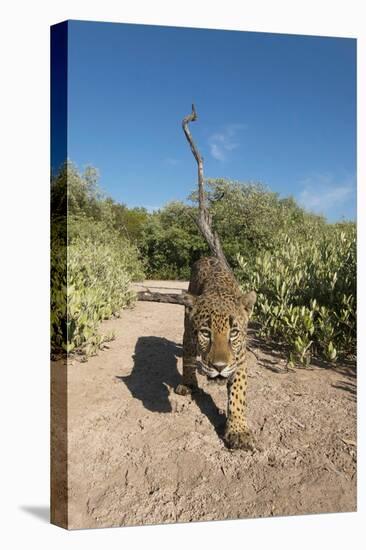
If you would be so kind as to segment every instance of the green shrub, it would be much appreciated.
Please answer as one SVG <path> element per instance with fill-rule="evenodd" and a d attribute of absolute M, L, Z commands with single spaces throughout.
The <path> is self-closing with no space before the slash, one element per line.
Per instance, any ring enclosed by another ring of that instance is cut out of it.
<path fill-rule="evenodd" d="M 206 196 L 215 229 L 220 237 L 224 252 L 229 263 L 233 268 L 237 268 L 237 254 L 244 250 L 247 254 L 246 258 L 249 263 L 254 262 L 258 251 L 273 250 L 278 246 L 278 235 L 285 230 L 290 236 L 297 231 L 302 231 L 304 226 L 308 224 L 321 227 L 326 225 L 323 218 L 304 211 L 292 198 L 281 199 L 278 195 L 260 184 L 242 183 L 222 179 L 206 180 Z M 149 278 L 169 278 L 188 279 L 192 263 L 209 252 L 207 245 L 200 233 L 194 220 L 197 215 L 197 191 L 190 195 L 193 207 L 178 201 L 168 204 L 145 219 L 143 228 L 136 242 L 146 262 L 146 271 Z"/>
<path fill-rule="evenodd" d="M 307 365 L 314 355 L 334 362 L 339 356 L 351 356 L 355 354 L 356 342 L 356 227 L 352 222 L 325 226 L 320 232 L 319 227 L 304 226 L 303 230 L 291 236 L 284 233 L 278 236 L 280 245 L 272 251 L 260 251 L 255 259 L 254 268 L 248 268 L 248 262 L 244 255 L 238 255 L 239 270 L 237 274 L 245 290 L 254 289 L 259 293 L 254 317 L 261 324 L 260 334 L 268 339 L 274 340 L 287 347 L 290 362 Z"/>
<path fill-rule="evenodd" d="M 104 342 L 111 339 L 112 335 L 102 335 L 97 332 L 100 321 L 119 315 L 121 310 L 131 304 L 135 296 L 129 289 L 131 280 L 143 277 L 136 249 L 115 231 L 110 229 L 102 222 L 92 222 L 87 219 L 70 219 L 69 242 L 67 249 L 67 274 L 61 270 L 66 253 L 65 247 L 54 241 L 52 248 L 52 302 L 51 325 L 53 348 L 61 348 L 68 353 L 78 351 L 86 356 L 93 355 Z"/>
<path fill-rule="evenodd" d="M 260 335 L 286 346 L 290 362 L 307 365 L 314 355 L 334 362 L 338 357 L 355 355 L 356 342 L 356 227 L 354 223 L 327 224 L 324 218 L 305 212 L 291 197 L 284 199 L 259 184 L 243 184 L 222 179 L 206 181 L 207 198 L 215 229 L 218 233 L 226 256 L 244 289 L 254 289 L 259 293 L 254 315 L 260 325 Z M 96 352 L 111 335 L 100 335 L 98 331 L 100 320 L 116 315 L 133 301 L 134 295 L 129 290 L 130 281 L 142 279 L 144 270 L 148 278 L 188 279 L 192 263 L 210 252 L 194 221 L 197 211 L 197 192 L 190 196 L 194 206 L 175 201 L 156 212 L 150 213 L 144 208 L 131 209 L 104 196 L 98 189 L 98 175 L 96 169 L 88 168 L 81 175 L 71 163 L 66 163 L 51 181 L 52 224 L 51 281 L 52 311 L 51 315 L 52 349 L 82 353 L 85 357 Z"/>
<path fill-rule="evenodd" d="M 191 266 L 195 260 L 208 252 L 207 246 L 200 235 L 195 223 L 190 215 L 192 208 L 178 202 L 172 202 L 159 211 L 152 214 L 145 224 L 139 246 L 141 253 L 146 260 L 146 274 L 148 278 L 165 279 L 189 279 Z"/>
<path fill-rule="evenodd" d="M 72 163 L 66 163 L 51 181 L 51 347 L 53 352 L 77 352 L 86 357 L 96 353 L 103 343 L 112 338 L 112 334 L 99 335 L 99 322 L 117 315 L 134 300 L 134 294 L 129 290 L 131 280 L 143 279 L 143 269 L 137 248 L 124 236 L 122 231 L 115 228 L 116 218 L 112 203 L 100 193 L 97 183 L 97 171 L 88 167 L 83 174 L 79 173 Z"/>

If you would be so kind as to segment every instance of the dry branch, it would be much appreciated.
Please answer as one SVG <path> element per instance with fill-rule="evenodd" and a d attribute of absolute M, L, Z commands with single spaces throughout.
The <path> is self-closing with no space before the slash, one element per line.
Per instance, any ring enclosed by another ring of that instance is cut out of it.
<path fill-rule="evenodd" d="M 192 112 L 183 119 L 182 124 L 183 130 L 197 163 L 198 169 L 198 191 L 199 213 L 197 218 L 195 221 L 202 235 L 206 241 L 211 251 L 211 253 L 219 259 L 229 271 L 232 271 L 226 259 L 217 233 L 212 230 L 212 218 L 206 206 L 204 188 L 203 163 L 203 159 L 194 142 L 188 126 L 190 122 L 197 120 L 197 114 L 194 106 L 192 103 Z"/>
<path fill-rule="evenodd" d="M 199 229 L 203 237 L 207 243 L 212 254 L 221 261 L 228 271 L 232 271 L 226 259 L 217 233 L 212 230 L 212 218 L 206 206 L 204 187 L 203 164 L 203 159 L 194 142 L 188 126 L 190 122 L 197 120 L 197 114 L 194 106 L 192 103 L 192 112 L 183 119 L 182 124 L 183 130 L 189 144 L 198 166 L 198 196 L 199 210 L 198 217 L 193 218 Z M 184 305 L 184 301 L 183 294 L 168 294 L 155 292 L 147 291 L 141 291 L 137 292 L 137 301 L 149 301 Z"/>

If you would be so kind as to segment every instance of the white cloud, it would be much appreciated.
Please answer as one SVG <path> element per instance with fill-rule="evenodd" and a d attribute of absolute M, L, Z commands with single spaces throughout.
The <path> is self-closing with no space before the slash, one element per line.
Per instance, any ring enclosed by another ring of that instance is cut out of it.
<path fill-rule="evenodd" d="M 246 126 L 242 124 L 230 124 L 225 126 L 221 132 L 217 132 L 211 135 L 209 139 L 209 143 L 210 151 L 212 157 L 219 161 L 225 161 L 228 157 L 228 153 L 235 149 L 239 147 L 239 142 L 237 140 L 237 133 Z"/>
<path fill-rule="evenodd" d="M 226 159 L 225 150 L 223 147 L 213 141 L 213 142 L 210 143 L 210 150 L 211 154 L 216 160 L 223 161 Z"/>
<path fill-rule="evenodd" d="M 334 177 L 328 174 L 316 174 L 299 182 L 302 189 L 297 198 L 300 205 L 307 209 L 319 214 L 323 214 L 328 216 L 349 206 L 355 199 L 356 191 L 355 178 L 349 177 L 341 181 L 337 181 Z"/>
<path fill-rule="evenodd" d="M 177 159 L 172 157 L 168 157 L 164 159 L 165 164 L 172 165 L 170 166 L 175 166 L 179 164 L 180 162 L 181 161 Z"/>

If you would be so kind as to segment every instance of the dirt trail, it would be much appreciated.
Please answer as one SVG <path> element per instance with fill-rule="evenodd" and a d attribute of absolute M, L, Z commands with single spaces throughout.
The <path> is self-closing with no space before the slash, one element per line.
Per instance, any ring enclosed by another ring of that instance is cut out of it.
<path fill-rule="evenodd" d="M 178 305 L 138 302 L 134 309 L 124 311 L 120 319 L 104 322 L 101 330 L 116 331 L 116 340 L 110 343 L 110 348 L 85 363 L 74 362 L 69 368 L 69 462 L 70 528 L 131 525 L 344 511 L 354 511 L 356 507 L 356 382 L 354 369 L 345 366 L 334 369 L 316 367 L 308 371 L 286 372 L 281 358 L 271 350 L 265 350 L 251 333 L 250 342 L 258 357 L 248 353 L 248 421 L 263 450 L 252 453 L 228 450 L 220 437 L 225 420 L 226 390 L 198 376 L 203 393 L 191 398 L 177 396 L 172 390 L 180 379 L 182 358 L 183 307 Z M 149 287 L 186 288 L 184 282 L 148 282 Z"/>

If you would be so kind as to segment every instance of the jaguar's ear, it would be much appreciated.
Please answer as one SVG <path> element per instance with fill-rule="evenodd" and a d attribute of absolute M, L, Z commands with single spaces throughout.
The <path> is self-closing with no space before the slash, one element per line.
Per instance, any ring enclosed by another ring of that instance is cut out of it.
<path fill-rule="evenodd" d="M 249 314 L 251 316 L 257 296 L 255 291 L 254 290 L 241 296 L 241 301 L 242 305 L 243 305 Z"/>
<path fill-rule="evenodd" d="M 197 297 L 194 295 L 186 291 L 183 291 L 182 294 L 182 299 L 183 303 L 187 308 L 191 310 L 195 304 L 196 302 Z"/>

